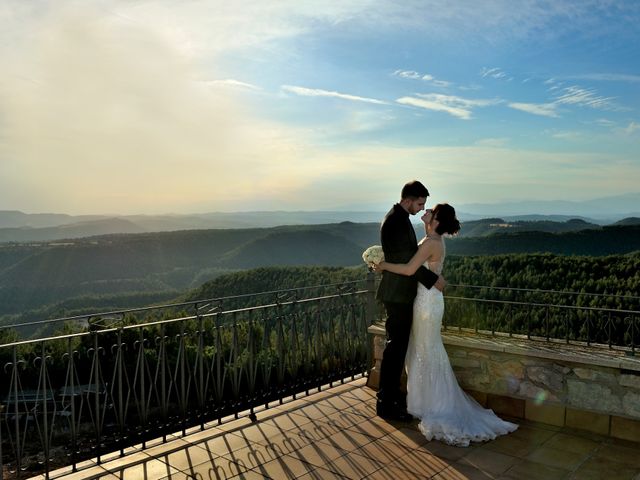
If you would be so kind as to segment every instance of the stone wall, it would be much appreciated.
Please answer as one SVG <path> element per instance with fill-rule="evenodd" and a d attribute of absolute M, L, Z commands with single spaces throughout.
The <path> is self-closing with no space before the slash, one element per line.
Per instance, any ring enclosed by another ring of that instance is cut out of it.
<path fill-rule="evenodd" d="M 460 385 L 482 404 L 503 414 L 561 426 L 570 426 L 640 442 L 640 358 L 627 356 L 626 352 L 578 345 L 529 341 L 525 339 L 486 337 L 471 334 L 443 332 L 443 340 Z M 384 329 L 378 325 L 370 328 L 374 344 L 374 355 L 378 362 L 372 370 L 369 384 L 375 388 L 377 383 L 379 363 L 384 349 Z"/>
<path fill-rule="evenodd" d="M 540 403 L 554 403 L 580 409 L 640 419 L 640 372 L 625 373 L 621 369 L 568 361 L 564 362 L 538 357 L 532 352 L 527 356 L 511 353 L 471 350 L 467 347 L 456 345 L 446 345 L 451 363 L 461 386 L 466 389 L 527 399 Z"/>

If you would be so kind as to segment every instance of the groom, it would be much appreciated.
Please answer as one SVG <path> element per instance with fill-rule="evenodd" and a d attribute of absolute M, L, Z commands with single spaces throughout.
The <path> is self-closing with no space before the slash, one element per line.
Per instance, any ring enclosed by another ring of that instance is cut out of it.
<path fill-rule="evenodd" d="M 388 271 L 383 271 L 376 298 L 383 302 L 387 317 L 385 326 L 387 339 L 380 370 L 380 379 L 377 406 L 377 414 L 385 419 L 401 421 L 411 421 L 412 417 L 406 410 L 406 394 L 399 388 L 406 355 L 413 316 L 413 304 L 417 291 L 418 281 L 428 288 L 434 287 L 442 291 L 445 285 L 444 278 L 422 266 L 412 277 L 395 274 Z M 386 261 L 393 263 L 408 263 L 418 249 L 416 234 L 409 217 L 423 210 L 429 193 L 425 186 L 415 179 L 404 186 L 401 193 L 401 200 L 386 214 L 381 227 L 381 241 Z"/>

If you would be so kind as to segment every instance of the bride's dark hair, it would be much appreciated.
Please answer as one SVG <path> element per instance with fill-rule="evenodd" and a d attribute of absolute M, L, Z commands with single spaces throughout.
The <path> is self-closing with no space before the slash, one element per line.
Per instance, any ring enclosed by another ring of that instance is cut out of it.
<path fill-rule="evenodd" d="M 459 231 L 461 227 L 456 215 L 455 209 L 447 203 L 437 204 L 432 211 L 433 218 L 437 219 L 439 223 L 435 230 L 439 235 L 446 234 L 454 235 Z"/>

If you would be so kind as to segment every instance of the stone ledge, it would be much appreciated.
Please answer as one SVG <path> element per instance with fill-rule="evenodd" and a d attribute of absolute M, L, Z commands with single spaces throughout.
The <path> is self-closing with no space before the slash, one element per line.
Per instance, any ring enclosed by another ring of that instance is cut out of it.
<path fill-rule="evenodd" d="M 442 332 L 443 340 L 460 385 L 481 403 L 501 414 L 545 423 L 561 427 L 566 426 L 629 440 L 640 441 L 640 358 L 631 356 L 628 349 L 537 339 L 504 335 L 491 336 L 450 329 Z M 376 389 L 380 362 L 384 348 L 385 326 L 377 324 L 368 328 L 375 345 L 374 358 L 376 362 L 372 369 L 368 385 Z"/>
<path fill-rule="evenodd" d="M 553 340 L 548 341 L 544 340 L 529 339 L 525 336 L 511 336 L 498 334 L 494 337 L 480 334 L 467 330 L 460 331 L 450 329 L 442 331 L 443 344 L 448 345 L 498 352 L 562 361 L 571 363 L 622 369 L 640 373 L 640 350 L 636 356 L 628 356 L 629 350 L 620 348 L 609 348 L 604 345 L 587 345 L 583 343 L 567 343 L 563 341 Z M 385 336 L 384 326 L 380 324 L 375 324 L 368 327 L 368 332 L 376 336 Z"/>

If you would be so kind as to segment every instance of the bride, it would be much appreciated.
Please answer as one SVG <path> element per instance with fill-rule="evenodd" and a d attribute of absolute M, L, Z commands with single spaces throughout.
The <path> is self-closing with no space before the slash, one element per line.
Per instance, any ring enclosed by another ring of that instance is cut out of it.
<path fill-rule="evenodd" d="M 443 292 L 419 285 L 413 308 L 413 320 L 408 350 L 405 361 L 407 372 L 407 409 L 410 414 L 420 419 L 419 428 L 428 440 L 436 439 L 451 445 L 467 447 L 471 441 L 486 441 L 517 430 L 518 425 L 499 419 L 491 409 L 485 409 L 459 387 L 442 342 L 440 331 L 444 309 Z M 422 219 L 425 225 L 426 237 L 420 242 L 418 251 L 407 264 L 381 262 L 376 269 L 410 276 L 423 264 L 437 274 L 441 273 L 445 255 L 445 248 L 442 234 L 456 234 L 460 228 L 454 208 L 445 203 L 436 205 L 432 210 L 427 209 Z"/>

